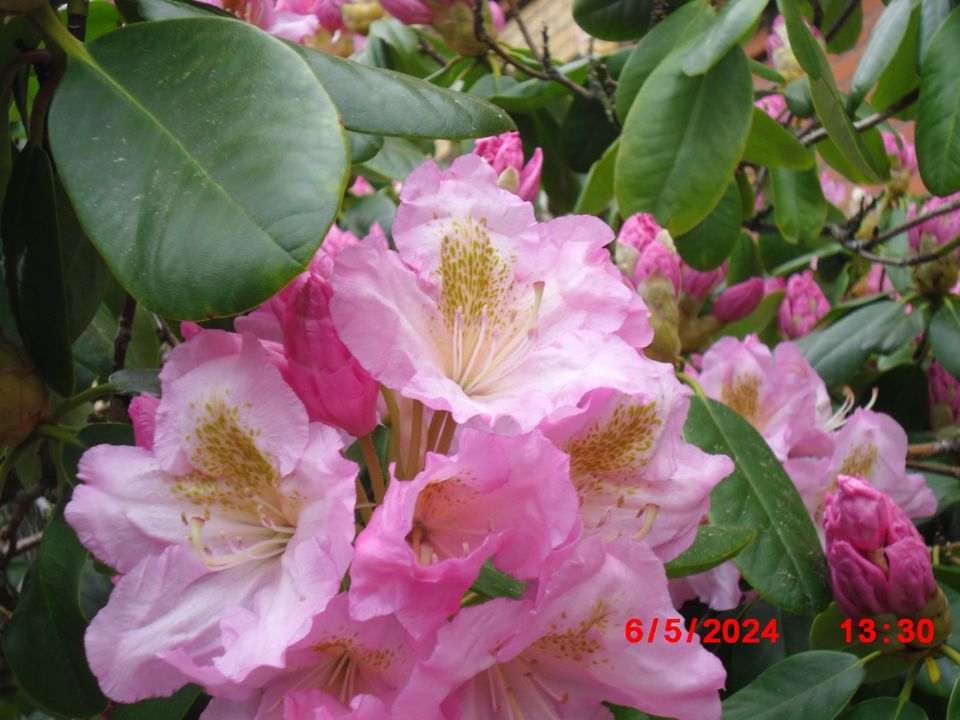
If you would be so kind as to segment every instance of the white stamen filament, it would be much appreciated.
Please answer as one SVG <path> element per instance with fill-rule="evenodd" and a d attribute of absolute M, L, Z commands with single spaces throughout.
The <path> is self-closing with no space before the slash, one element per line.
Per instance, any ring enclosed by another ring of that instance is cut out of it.
<path fill-rule="evenodd" d="M 220 570 L 250 561 L 262 561 L 282 554 L 293 535 L 293 528 L 288 532 L 275 530 L 262 540 L 244 548 L 242 536 L 228 537 L 223 530 L 218 534 L 230 552 L 216 555 L 203 541 L 202 533 L 206 520 L 201 517 L 195 516 L 189 519 L 189 543 L 199 558 L 211 569 Z M 252 526 L 243 526 L 246 532 Z"/>
<path fill-rule="evenodd" d="M 639 541 L 643 539 L 652 531 L 655 519 L 659 511 L 659 506 L 653 504 L 649 504 L 644 506 L 638 514 L 638 518 L 642 516 L 645 520 L 640 530 L 633 536 L 634 540 Z"/>

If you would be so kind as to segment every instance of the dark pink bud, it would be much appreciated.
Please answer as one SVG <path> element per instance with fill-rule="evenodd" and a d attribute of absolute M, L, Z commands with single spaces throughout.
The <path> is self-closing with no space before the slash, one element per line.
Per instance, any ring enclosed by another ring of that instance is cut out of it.
<path fill-rule="evenodd" d="M 723 291 L 713 306 L 712 313 L 715 318 L 721 322 L 726 323 L 734 322 L 748 316 L 759 305 L 765 294 L 765 281 L 759 277 L 754 277 L 732 286 Z"/>

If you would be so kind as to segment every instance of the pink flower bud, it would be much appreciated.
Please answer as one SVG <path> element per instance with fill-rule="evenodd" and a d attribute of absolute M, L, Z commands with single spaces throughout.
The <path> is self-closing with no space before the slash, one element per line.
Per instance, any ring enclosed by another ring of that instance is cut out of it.
<path fill-rule="evenodd" d="M 847 184 L 831 177 L 827 171 L 823 171 L 820 175 L 820 180 L 823 193 L 827 201 L 833 205 L 841 208 L 846 205 L 848 190 Z"/>
<path fill-rule="evenodd" d="M 658 238 L 659 234 L 666 231 L 655 221 L 653 214 L 643 213 L 638 213 L 627 218 L 621 227 L 618 236 L 618 242 L 629 246 L 641 252 Z"/>
<path fill-rule="evenodd" d="M 353 196 L 358 197 L 374 194 L 375 191 L 371 184 L 362 176 L 358 176 L 349 189 L 349 191 Z"/>
<path fill-rule="evenodd" d="M 814 279 L 810 270 L 791 276 L 787 281 L 785 298 L 779 309 L 778 319 L 780 330 L 789 338 L 793 339 L 807 335 L 821 318 L 829 311 L 830 306 L 826 298 Z"/>
<path fill-rule="evenodd" d="M 633 276 L 634 285 L 638 286 L 654 276 L 659 276 L 669 280 L 673 287 L 675 295 L 679 295 L 681 281 L 680 274 L 680 263 L 679 256 L 665 245 L 659 242 L 654 242 L 641 251 L 638 257 Z"/>
<path fill-rule="evenodd" d="M 426 3 L 421 0 L 381 0 L 381 4 L 387 12 L 401 22 L 407 25 L 420 24 L 428 24 L 432 21 L 434 14 L 433 10 Z"/>
<path fill-rule="evenodd" d="M 960 423 L 960 382 L 937 362 L 932 362 L 928 372 L 930 406 L 934 421 L 934 427 Z"/>
<path fill-rule="evenodd" d="M 712 310 L 713 316 L 722 323 L 731 323 L 746 317 L 759 305 L 765 294 L 765 281 L 759 277 L 754 277 L 732 286 L 723 291 L 714 304 Z"/>
<path fill-rule="evenodd" d="M 135 444 L 139 447 L 149 450 L 153 449 L 156 420 L 156 412 L 160 402 L 159 398 L 149 394 L 142 394 L 132 400 L 128 408 L 128 413 L 133 426 Z"/>
<path fill-rule="evenodd" d="M 5 446 L 13 447 L 28 437 L 46 414 L 45 388 L 25 352 L 7 341 L 0 334 L 0 447 Z"/>
<path fill-rule="evenodd" d="M 698 302 L 702 302 L 726 277 L 727 269 L 726 264 L 711 271 L 698 271 L 685 264 L 681 266 L 682 286 L 683 292 L 693 298 Z"/>
<path fill-rule="evenodd" d="M 929 553 L 923 540 L 910 520 L 891 498 L 858 477 L 838 475 L 836 492 L 827 495 L 824 522 L 827 556 L 834 588 L 834 595 L 841 610 L 849 617 L 856 618 L 891 613 L 902 616 L 919 613 L 937 593 L 937 585 L 933 575 Z"/>
<path fill-rule="evenodd" d="M 788 82 L 804 75 L 804 71 L 799 64 L 791 47 L 785 21 L 782 16 L 776 16 L 766 42 L 766 49 L 768 58 L 775 68 L 784 78 Z M 819 30 L 804 20 L 817 41 L 825 48 L 823 37 Z"/>
<path fill-rule="evenodd" d="M 473 152 L 488 162 L 500 176 L 512 169 L 518 176 L 515 188 L 510 189 L 527 202 L 533 202 L 539 189 L 543 158 L 541 148 L 536 148 L 529 161 L 524 165 L 523 149 L 519 133 L 514 130 L 499 135 L 480 139 L 476 141 Z"/>
<path fill-rule="evenodd" d="M 379 386 L 360 365 L 343 343 L 335 330 L 329 308 L 332 291 L 330 280 L 336 258 L 343 248 L 358 243 L 353 235 L 334 226 L 306 272 L 297 277 L 278 297 L 276 306 L 282 330 L 283 344 L 288 363 L 286 377 L 306 407 L 311 420 L 325 422 L 341 428 L 358 437 L 371 431 L 376 423 L 376 408 Z"/>
<path fill-rule="evenodd" d="M 916 154 L 914 144 L 898 132 L 894 133 L 882 130 L 881 135 L 886 152 L 894 158 L 898 168 L 905 170 L 912 174 L 918 172 L 918 168 Z"/>
<path fill-rule="evenodd" d="M 755 101 L 755 105 L 773 119 L 779 121 L 787 109 L 786 101 L 783 95 L 777 94 L 772 94 L 763 97 Z"/>

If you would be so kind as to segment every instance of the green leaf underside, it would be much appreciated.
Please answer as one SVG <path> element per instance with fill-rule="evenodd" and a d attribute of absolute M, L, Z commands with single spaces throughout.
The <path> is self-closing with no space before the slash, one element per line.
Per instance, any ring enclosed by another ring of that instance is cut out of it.
<path fill-rule="evenodd" d="M 756 532 L 746 528 L 711 525 L 700 525 L 694 543 L 680 555 L 665 565 L 667 576 L 672 579 L 678 578 L 706 571 L 734 557 L 756 537 Z"/>

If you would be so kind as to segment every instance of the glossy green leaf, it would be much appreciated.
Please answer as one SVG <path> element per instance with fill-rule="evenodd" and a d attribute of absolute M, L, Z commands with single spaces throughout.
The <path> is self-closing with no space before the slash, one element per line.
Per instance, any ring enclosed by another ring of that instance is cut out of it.
<path fill-rule="evenodd" d="M 709 26 L 714 16 L 712 8 L 708 4 L 697 2 L 690 2 L 677 9 L 645 35 L 640 40 L 632 50 L 618 80 L 616 99 L 616 110 L 620 123 L 624 122 L 635 99 L 646 80 L 666 57 L 673 52 L 682 53 L 687 46 Z"/>
<path fill-rule="evenodd" d="M 797 341 L 798 347 L 829 388 L 847 381 L 873 352 L 886 353 L 891 352 L 913 339 L 923 328 L 925 322 L 924 313 L 916 309 L 908 315 L 900 302 L 882 301 L 856 309 L 836 322 Z"/>
<path fill-rule="evenodd" d="M 786 84 L 784 88 L 784 96 L 789 110 L 798 118 L 805 119 L 812 117 L 815 113 L 810 88 L 810 81 L 807 75 L 802 76 Z"/>
<path fill-rule="evenodd" d="M 564 138 L 560 146 L 561 158 L 574 172 L 585 173 L 589 171 L 593 163 L 600 158 L 613 142 L 618 139 L 619 129 L 610 122 L 602 105 L 594 100 L 575 96 L 567 109 L 560 126 L 560 137 Z"/>
<path fill-rule="evenodd" d="M 687 54 L 683 62 L 682 69 L 688 75 L 699 75 L 706 72 L 724 57 L 727 53 L 756 22 L 769 0 L 732 0 L 725 4 L 707 33 L 694 46 Z"/>
<path fill-rule="evenodd" d="M 686 551 L 665 565 L 667 576 L 672 579 L 699 573 L 710 569 L 734 557 L 756 538 L 756 531 L 746 528 L 712 525 L 702 525 L 698 528 L 695 541 Z"/>
<path fill-rule="evenodd" d="M 750 685 L 725 700 L 723 704 L 723 720 L 832 720 L 847 704 L 859 686 L 864 674 L 864 669 L 855 656 L 845 653 L 826 651 L 811 651 L 790 656 L 765 671 Z"/>
<path fill-rule="evenodd" d="M 45 152 L 30 143 L 20 152 L 14 166 L 10 184 L 4 200 L 1 227 L 2 227 L 5 282 L 19 333 L 29 354 L 46 382 L 61 395 L 70 396 L 75 382 L 71 349 L 70 321 L 64 278 L 55 188 L 50 161 Z"/>
<path fill-rule="evenodd" d="M 163 20 L 190 17 L 213 15 L 230 19 L 236 19 L 231 13 L 218 7 L 194 0 L 119 0 L 118 7 L 129 23 L 145 20 Z"/>
<path fill-rule="evenodd" d="M 849 180 L 856 183 L 873 183 L 872 176 L 864 172 L 859 165 L 851 161 L 837 146 L 829 137 L 815 144 L 816 150 L 827 164 Z M 869 154 L 873 165 L 885 176 L 889 174 L 889 162 L 879 129 L 872 128 L 860 134 L 861 145 L 865 152 Z"/>
<path fill-rule="evenodd" d="M 359 173 L 371 180 L 383 182 L 393 180 L 403 180 L 418 166 L 426 160 L 426 153 L 410 141 L 401 138 L 387 137 L 384 141 L 378 153 L 358 168 Z"/>
<path fill-rule="evenodd" d="M 919 7 L 915 7 L 912 13 L 903 39 L 886 69 L 882 72 L 870 97 L 870 107 L 877 112 L 885 110 L 902 99 L 910 93 L 916 90 L 919 84 L 919 48 L 921 15 Z M 911 114 L 915 114 L 916 105 L 915 103 L 897 113 L 896 117 L 907 117 Z"/>
<path fill-rule="evenodd" d="M 589 34 L 597 38 L 616 41 L 633 39 L 642 36 L 649 25 L 651 12 L 654 6 L 653 0 L 573 0 L 573 17 L 577 24 Z"/>
<path fill-rule="evenodd" d="M 517 599 L 521 597 L 526 587 L 526 583 L 516 579 L 494 567 L 489 560 L 481 568 L 479 575 L 472 585 L 470 589 L 489 598 L 506 597 Z"/>
<path fill-rule="evenodd" d="M 647 79 L 631 108 L 624 125 L 616 168 L 616 195 L 622 213 L 651 212 L 675 237 L 689 231 L 705 218 L 720 200 L 744 151 L 752 118 L 753 100 L 752 81 L 743 51 L 736 46 L 705 75 L 691 78 L 683 74 L 676 59 L 664 61 Z"/>
<path fill-rule="evenodd" d="M 609 205 L 614 196 L 614 175 L 616 159 L 619 146 L 619 139 L 609 146 L 601 158 L 596 161 L 590 169 L 574 208 L 574 214 L 599 214 Z"/>
<path fill-rule="evenodd" d="M 758 77 L 770 81 L 782 86 L 786 82 L 782 75 L 769 66 L 749 58 L 749 65 L 752 73 Z"/>
<path fill-rule="evenodd" d="M 813 153 L 799 142 L 793 134 L 786 130 L 783 126 L 760 109 L 755 107 L 746 148 L 743 157 L 743 161 L 769 167 L 782 167 L 800 170 L 810 169 L 814 164 L 815 160 Z"/>
<path fill-rule="evenodd" d="M 840 624 L 846 619 L 834 601 L 815 618 L 810 630 L 810 648 L 814 650 L 831 650 L 849 653 L 861 658 L 869 655 L 877 650 L 884 650 L 883 644 L 865 644 L 859 641 L 855 633 L 851 642 L 847 642 L 846 633 Z M 865 667 L 864 682 L 877 682 L 897 677 L 908 671 L 913 662 L 894 655 L 888 655 L 871 660 Z"/>
<path fill-rule="evenodd" d="M 865 97 L 894 57 L 906 34 L 915 0 L 891 0 L 870 32 L 868 43 L 859 62 L 853 78 L 848 99 L 848 108 L 855 109 Z"/>
<path fill-rule="evenodd" d="M 947 300 L 942 307 L 935 312 L 931 320 L 929 330 L 929 340 L 937 361 L 955 377 L 960 378 L 960 310 L 952 300 Z"/>
<path fill-rule="evenodd" d="M 956 82 L 960 74 L 960 8 L 956 8 L 943 23 L 930 42 L 921 66 L 920 92 L 916 124 L 916 150 L 921 177 L 928 190 L 935 195 L 946 196 L 960 189 L 960 83 Z"/>
<path fill-rule="evenodd" d="M 719 267 L 728 257 L 740 235 L 743 216 L 743 207 L 737 181 L 732 180 L 717 205 L 696 227 L 675 239 L 677 250 L 683 260 L 696 270 L 705 271 Z"/>
<path fill-rule="evenodd" d="M 844 720 L 927 720 L 928 716 L 922 708 L 913 703 L 908 701 L 901 707 L 898 697 L 880 697 L 861 702 L 851 708 L 851 712 L 844 716 Z"/>
<path fill-rule="evenodd" d="M 833 37 L 827 42 L 827 51 L 833 54 L 839 54 L 851 49 L 857 44 L 861 34 L 863 22 L 863 2 L 857 2 L 842 24 L 840 28 L 833 33 Z M 821 27 L 826 30 L 834 27 L 842 14 L 846 12 L 849 4 L 849 0 L 828 0 L 824 5 L 824 15 Z"/>
<path fill-rule="evenodd" d="M 304 58 L 333 100 L 348 130 L 380 135 L 433 139 L 438 138 L 459 139 L 484 137 L 498 134 L 514 129 L 513 121 L 503 110 L 481 99 L 435 86 L 430 83 L 393 71 L 374 68 L 301 46 L 290 45 Z"/>
<path fill-rule="evenodd" d="M 201 318 L 231 314 L 250 308 L 273 294 L 306 266 L 334 218 L 347 177 L 348 163 L 345 139 L 333 104 L 299 57 L 278 40 L 246 24 L 215 18 L 189 18 L 132 25 L 85 46 L 90 54 L 72 57 L 53 101 L 50 116 L 50 141 L 63 182 L 83 225 L 120 282 L 141 302 L 168 318 Z"/>
<path fill-rule="evenodd" d="M 365 162 L 371 159 L 378 153 L 383 146 L 384 142 L 384 138 L 380 136 L 348 131 L 346 134 L 348 139 L 350 152 L 350 160 L 352 164 L 357 164 Z"/>
<path fill-rule="evenodd" d="M 142 368 L 138 369 L 125 369 L 114 372 L 109 377 L 108 382 L 115 387 L 115 392 L 121 394 L 133 394 L 148 393 L 158 397 L 161 395 L 161 386 L 159 378 L 159 370 L 155 369 Z"/>
<path fill-rule="evenodd" d="M 5 630 L 3 642 L 6 658 L 23 692 L 46 710 L 69 717 L 88 717 L 104 711 L 108 704 L 88 666 L 84 651 L 83 637 L 86 623 L 79 606 L 79 598 L 81 574 L 87 553 L 63 518 L 63 509 L 70 496 L 68 488 L 63 493 L 54 515 L 46 525 L 35 562 L 24 581 L 24 588 L 14 613 Z"/>
<path fill-rule="evenodd" d="M 736 412 L 722 403 L 698 396 L 693 398 L 684 433 L 685 439 L 709 453 L 728 455 L 735 463 L 735 471 L 715 487 L 711 495 L 710 519 L 716 524 L 754 529 L 758 537 L 733 560 L 744 577 L 766 600 L 779 607 L 798 613 L 812 613 L 826 606 L 830 599 L 826 562 L 815 529 L 796 489 L 769 447 L 756 430 Z"/>
<path fill-rule="evenodd" d="M 930 43 L 936 33 L 950 15 L 952 7 L 952 0 L 923 0 L 921 4 L 921 20 L 919 28 L 919 58 L 921 62 L 925 56 Z"/>
<path fill-rule="evenodd" d="M 201 688 L 195 685 L 188 685 L 170 697 L 148 699 L 135 704 L 119 704 L 111 711 L 110 720 L 183 720 L 191 707 L 201 695 Z"/>
<path fill-rule="evenodd" d="M 802 171 L 775 167 L 770 169 L 770 174 L 773 188 L 775 217 L 776 225 L 787 240 L 809 242 L 819 237 L 827 216 L 827 203 L 823 194 L 818 170 L 814 168 Z"/>

